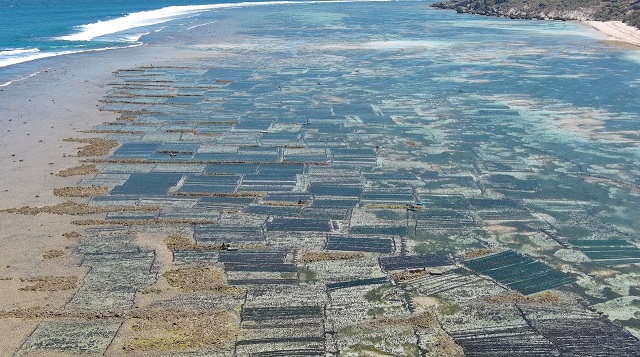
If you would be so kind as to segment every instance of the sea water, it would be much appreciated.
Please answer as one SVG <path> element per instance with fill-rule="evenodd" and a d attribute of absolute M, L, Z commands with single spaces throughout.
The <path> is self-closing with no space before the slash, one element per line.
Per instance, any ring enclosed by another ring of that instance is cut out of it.
<path fill-rule="evenodd" d="M 111 1 L 95 0 L 84 1 L 74 0 L 49 0 L 45 1 L 29 0 L 22 1 L 0 0 L 1 15 L 0 20 L 0 86 L 9 85 L 12 81 L 28 77 L 36 66 L 23 66 L 7 69 L 12 66 L 41 59 L 57 56 L 90 51 L 98 51 L 139 45 L 143 42 L 140 38 L 150 33 L 161 31 L 168 22 L 193 18 L 204 12 L 229 8 L 246 7 L 264 5 L 275 5 L 286 1 L 196 0 L 138 0 L 134 1 L 118 0 Z"/>

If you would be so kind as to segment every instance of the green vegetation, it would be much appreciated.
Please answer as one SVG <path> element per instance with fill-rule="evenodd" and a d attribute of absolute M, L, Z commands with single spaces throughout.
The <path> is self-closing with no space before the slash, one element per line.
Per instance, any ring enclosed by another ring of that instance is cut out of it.
<path fill-rule="evenodd" d="M 531 1 L 525 0 L 453 0 L 432 4 L 433 7 L 444 9 L 454 9 L 460 13 L 469 13 L 493 16 L 505 16 L 513 18 L 534 19 L 577 20 L 597 20 L 602 21 L 619 20 L 636 27 L 640 28 L 640 2 L 633 0 L 614 0 L 610 1 L 592 0 L 535 0 Z"/>
<path fill-rule="evenodd" d="M 379 316 L 384 314 L 385 310 L 383 307 L 376 307 L 368 309 L 367 314 L 369 316 L 374 317 Z"/>
<path fill-rule="evenodd" d="M 381 287 L 376 287 L 368 291 L 364 296 L 367 301 L 372 302 L 379 303 L 383 303 L 382 299 L 385 292 L 391 288 L 387 286 L 379 286 Z"/>

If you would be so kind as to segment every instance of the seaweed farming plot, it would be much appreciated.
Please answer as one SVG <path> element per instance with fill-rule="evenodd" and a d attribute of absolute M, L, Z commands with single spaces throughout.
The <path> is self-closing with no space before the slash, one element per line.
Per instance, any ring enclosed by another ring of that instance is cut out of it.
<path fill-rule="evenodd" d="M 447 209 L 430 209 L 426 209 L 415 212 L 416 226 L 416 231 L 445 230 L 465 230 L 477 228 L 477 224 L 467 212 Z"/>
<path fill-rule="evenodd" d="M 584 253 L 587 257 L 593 261 L 603 265 L 609 265 L 630 264 L 640 262 L 640 248 L 637 247 L 625 240 L 619 239 L 609 239 L 605 240 L 571 240 L 568 242 Z"/>
<path fill-rule="evenodd" d="M 50 352 L 55 351 L 61 353 L 70 353 L 86 355 L 103 355 L 111 343 L 121 325 L 121 321 L 117 320 L 105 320 L 101 321 L 85 320 L 63 320 L 59 321 L 43 321 L 29 337 L 24 343 L 21 348 L 16 354 L 18 356 L 27 356 L 42 352 Z"/>
<path fill-rule="evenodd" d="M 239 184 L 241 177 L 229 175 L 227 176 L 193 175 L 189 175 L 180 186 L 176 192 L 193 194 L 202 193 L 206 194 L 209 193 L 230 193 L 235 191 Z"/>
<path fill-rule="evenodd" d="M 327 289 L 330 290 L 344 289 L 354 287 L 374 285 L 386 284 L 390 281 L 385 277 L 381 277 L 379 278 L 375 278 L 363 279 L 347 281 L 331 283 L 327 284 Z"/>
<path fill-rule="evenodd" d="M 484 279 L 463 269 L 453 269 L 438 275 L 428 275 L 407 281 L 407 285 L 421 294 L 427 296 L 435 296 L 448 291 L 464 288 L 467 286 L 478 286 Z"/>
<path fill-rule="evenodd" d="M 264 241 L 264 234 L 261 226 L 254 226 L 250 225 L 242 226 L 229 226 L 215 224 L 217 225 L 194 225 L 194 239 L 199 243 L 218 245 L 223 243 L 227 244 L 250 243 L 259 243 Z"/>
<path fill-rule="evenodd" d="M 229 272 L 233 271 L 242 272 L 296 272 L 296 268 L 295 264 L 285 263 L 286 252 L 282 251 L 248 251 L 244 250 L 235 252 L 227 251 L 221 251 L 219 257 L 219 262 L 223 262 L 225 271 Z"/>
<path fill-rule="evenodd" d="M 327 238 L 326 249 L 329 250 L 356 251 L 368 252 L 391 253 L 395 250 L 394 239 L 384 238 L 358 237 L 346 236 L 339 236 L 329 235 Z"/>
<path fill-rule="evenodd" d="M 333 223 L 327 219 L 303 218 L 286 218 L 276 217 L 266 223 L 266 231 L 280 231 L 289 232 L 298 231 L 321 232 L 331 232 L 334 228 Z"/>
<path fill-rule="evenodd" d="M 308 190 L 311 193 L 317 196 L 325 196 L 350 197 L 359 197 L 362 192 L 362 187 L 353 185 L 337 185 L 334 183 L 326 183 L 312 182 Z"/>
<path fill-rule="evenodd" d="M 363 191 L 361 195 L 361 201 L 367 203 L 387 203 L 406 204 L 410 204 L 415 202 L 415 198 L 411 189 L 397 190 L 389 189 L 367 190 Z"/>
<path fill-rule="evenodd" d="M 276 305 L 272 302 L 270 306 L 257 306 L 250 304 L 244 307 L 241 314 L 241 323 L 242 333 L 236 344 L 236 353 L 240 355 L 265 356 L 316 356 L 325 355 L 324 305 L 301 305 L 300 303 Z"/>
<path fill-rule="evenodd" d="M 170 188 L 176 186 L 183 176 L 182 174 L 162 173 L 132 173 L 125 183 L 111 190 L 110 194 L 115 195 L 167 195 Z"/>
<path fill-rule="evenodd" d="M 524 294 L 531 294 L 553 288 L 576 281 L 572 276 L 554 269 L 544 264 L 525 256 L 520 255 L 512 251 L 507 251 L 466 261 L 463 263 L 471 269 L 486 275 L 511 288 Z"/>
<path fill-rule="evenodd" d="M 622 328 L 595 314 L 583 316 L 557 318 L 557 314 L 565 315 L 565 312 L 551 310 L 547 311 L 543 308 L 530 307 L 525 305 L 521 308 L 531 325 L 553 344 L 563 356 L 636 356 L 640 354 L 640 345 L 635 337 Z"/>
<path fill-rule="evenodd" d="M 500 355 L 507 351 L 514 356 L 559 356 L 561 355 L 552 343 L 549 342 L 546 338 L 530 327 L 526 326 L 512 326 L 455 331 L 450 333 L 454 340 L 463 347 L 466 356 L 491 356 Z"/>

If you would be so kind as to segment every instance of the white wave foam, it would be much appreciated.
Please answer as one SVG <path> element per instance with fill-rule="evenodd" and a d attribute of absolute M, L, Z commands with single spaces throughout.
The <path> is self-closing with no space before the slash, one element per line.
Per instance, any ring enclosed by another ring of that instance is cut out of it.
<path fill-rule="evenodd" d="M 96 49 L 91 49 L 56 51 L 47 52 L 33 51 L 34 52 L 25 56 L 26 52 L 19 56 L 0 56 L 0 68 L 22 63 L 36 60 L 51 57 L 86 52 L 92 52 L 115 49 L 119 48 L 132 47 L 138 46 L 139 44 L 134 45 L 119 47 L 108 47 Z M 7 85 L 6 83 L 3 85 Z"/>
<path fill-rule="evenodd" d="M 212 10 L 243 7 L 275 5 L 298 4 L 334 3 L 353 2 L 369 2 L 392 1 L 390 0 L 342 0 L 328 1 L 316 0 L 314 1 L 280 1 L 248 2 L 204 5 L 172 6 L 154 10 L 131 13 L 119 18 L 83 25 L 79 27 L 79 32 L 59 37 L 56 39 L 71 41 L 90 41 L 99 37 L 135 28 L 154 25 Z"/>
<path fill-rule="evenodd" d="M 8 81 L 2 84 L 0 84 L 0 87 L 5 87 L 15 82 L 21 81 L 32 77 L 40 73 L 41 73 L 41 71 L 37 71 L 28 75 L 14 80 Z"/>
<path fill-rule="evenodd" d="M 4 55 L 4 53 L 0 53 L 0 67 L 4 67 L 35 60 L 50 57 L 72 53 L 75 51 L 67 51 L 47 52 L 33 51 L 17 52 L 13 51 L 12 55 Z"/>
<path fill-rule="evenodd" d="M 35 53 L 39 52 L 39 48 L 27 48 L 29 49 L 21 48 L 17 48 L 15 49 L 0 51 L 0 57 L 22 55 L 26 53 Z"/>

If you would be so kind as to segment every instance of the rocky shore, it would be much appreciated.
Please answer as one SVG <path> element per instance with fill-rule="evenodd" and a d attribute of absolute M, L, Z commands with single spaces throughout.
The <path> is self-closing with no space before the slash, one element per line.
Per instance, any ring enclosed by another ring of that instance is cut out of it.
<path fill-rule="evenodd" d="M 599 1 L 577 1 L 573 2 L 564 0 L 557 1 L 541 0 L 532 1 L 522 0 L 454 0 L 435 3 L 431 6 L 438 8 L 455 10 L 459 13 L 468 13 L 489 16 L 507 17 L 517 19 L 563 20 L 586 21 L 621 21 L 628 25 L 640 28 L 640 2 L 623 0 L 609 2 Z"/>

